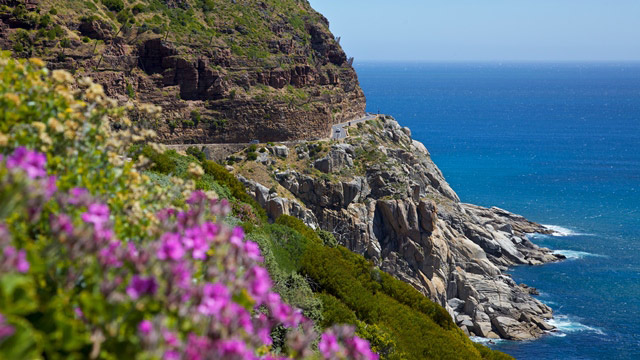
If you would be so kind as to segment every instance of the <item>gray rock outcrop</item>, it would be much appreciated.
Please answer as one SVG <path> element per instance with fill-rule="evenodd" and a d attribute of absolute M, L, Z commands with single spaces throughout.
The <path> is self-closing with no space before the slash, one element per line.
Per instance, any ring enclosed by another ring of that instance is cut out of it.
<path fill-rule="evenodd" d="M 541 226 L 500 208 L 488 208 L 462 203 L 446 181 L 423 144 L 411 139 L 409 129 L 403 129 L 393 119 L 379 120 L 378 126 L 361 126 L 357 138 L 347 138 L 345 143 L 333 145 L 326 156 L 316 160 L 298 155 L 298 159 L 307 159 L 309 165 L 323 172 L 336 175 L 330 179 L 292 170 L 274 171 L 275 180 L 290 194 L 283 196 L 269 192 L 264 185 L 242 178 L 251 193 L 273 218 L 285 213 L 299 217 L 312 227 L 331 231 L 342 245 L 369 258 L 381 269 L 406 282 L 447 309 L 459 326 L 469 335 L 520 340 L 535 338 L 554 328 L 544 321 L 552 317 L 552 310 L 533 297 L 528 287 L 519 285 L 502 272 L 512 265 L 536 265 L 560 260 L 547 249 L 538 247 L 527 238 L 528 233 L 549 232 Z"/>

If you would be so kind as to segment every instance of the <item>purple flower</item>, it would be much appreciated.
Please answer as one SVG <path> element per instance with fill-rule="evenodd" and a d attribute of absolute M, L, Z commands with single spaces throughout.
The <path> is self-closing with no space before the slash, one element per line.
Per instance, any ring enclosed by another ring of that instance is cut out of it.
<path fill-rule="evenodd" d="M 165 341 L 167 345 L 171 346 L 176 347 L 179 345 L 179 340 L 176 334 L 168 330 L 164 329 L 163 328 L 162 334 Z"/>
<path fill-rule="evenodd" d="M 142 296 L 147 295 L 154 295 L 157 289 L 157 284 L 155 278 L 151 277 L 142 277 L 135 274 L 132 278 L 130 283 L 125 292 L 134 300 L 135 300 Z"/>
<path fill-rule="evenodd" d="M 57 182 L 56 176 L 51 176 L 47 177 L 47 178 L 44 185 L 46 199 L 49 199 L 56 193 L 57 189 L 56 180 Z"/>
<path fill-rule="evenodd" d="M 203 336 L 198 336 L 192 333 L 188 334 L 188 343 L 185 350 L 185 353 L 187 360 L 203 360 L 209 352 L 211 348 L 211 344 L 208 338 Z"/>
<path fill-rule="evenodd" d="M 191 205 L 196 204 L 202 203 L 202 202 L 207 200 L 208 199 L 206 195 L 203 191 L 199 190 L 195 190 L 197 191 L 192 192 L 190 196 L 186 201 L 186 203 Z"/>
<path fill-rule="evenodd" d="M 144 320 L 140 322 L 138 326 L 138 330 L 142 335 L 147 336 L 150 334 L 153 328 L 152 322 L 148 320 Z"/>
<path fill-rule="evenodd" d="M 185 234 L 182 239 L 182 243 L 187 250 L 192 250 L 192 257 L 198 260 L 202 260 L 206 259 L 206 253 L 209 249 L 209 245 L 206 239 L 205 235 L 200 227 L 193 227 L 185 230 Z"/>
<path fill-rule="evenodd" d="M 74 227 L 70 216 L 66 214 L 60 214 L 58 215 L 51 215 L 50 222 L 51 227 L 54 233 L 64 233 L 70 236 L 73 234 Z"/>
<path fill-rule="evenodd" d="M 325 333 L 321 335 L 321 339 L 318 344 L 318 348 L 321 354 L 325 359 L 329 359 L 333 357 L 340 349 L 336 336 L 330 333 Z"/>
<path fill-rule="evenodd" d="M 120 256 L 120 247 L 121 243 L 117 240 L 109 243 L 107 247 L 102 248 L 98 253 L 98 257 L 100 261 L 103 266 L 117 268 L 123 265 Z"/>
<path fill-rule="evenodd" d="M 67 202 L 72 205 L 76 205 L 77 206 L 85 204 L 89 199 L 89 192 L 86 188 L 76 187 L 72 188 L 69 192 L 69 196 Z"/>
<path fill-rule="evenodd" d="M 257 328 L 255 333 L 259 340 L 265 345 L 270 346 L 273 342 L 273 341 L 270 335 L 271 329 L 269 320 L 265 314 L 260 313 L 257 318 Z"/>
<path fill-rule="evenodd" d="M 28 177 L 34 179 L 46 176 L 46 172 L 45 168 L 46 164 L 46 157 L 44 154 L 29 150 L 24 147 L 19 147 L 14 150 L 13 154 L 7 157 L 6 164 L 7 169 L 20 168 L 26 172 Z"/>
<path fill-rule="evenodd" d="M 26 250 L 22 249 L 18 251 L 16 266 L 17 271 L 22 272 L 20 273 L 25 273 L 29 270 L 30 266 L 30 265 L 26 258 Z"/>
<path fill-rule="evenodd" d="M 97 228 L 102 228 L 102 225 L 108 222 L 110 213 L 107 205 L 98 203 L 93 203 L 88 206 L 88 211 L 82 214 L 82 220 L 88 223 L 92 224 Z"/>
<path fill-rule="evenodd" d="M 26 273 L 29 269 L 30 265 L 26 258 L 26 250 L 22 249 L 18 251 L 12 246 L 6 246 L 3 252 L 4 258 L 4 262 L 17 271 L 22 273 Z"/>
<path fill-rule="evenodd" d="M 225 307 L 230 300 L 230 295 L 227 289 L 224 285 L 220 283 L 214 284 L 205 284 L 203 288 L 203 296 L 200 304 L 198 307 L 199 312 L 205 315 L 215 315 L 219 314 L 221 310 Z"/>
<path fill-rule="evenodd" d="M 272 284 L 270 277 L 266 269 L 259 266 L 255 266 L 249 270 L 246 276 L 247 280 L 249 283 L 249 292 L 252 297 L 257 301 L 261 303 L 263 299 L 268 293 L 271 288 Z"/>
<path fill-rule="evenodd" d="M 378 360 L 379 356 L 372 351 L 371 350 L 369 342 L 358 337 L 354 336 L 352 339 L 348 339 L 344 342 L 349 348 L 352 357 L 356 359 L 374 360 Z"/>
<path fill-rule="evenodd" d="M 234 245 L 240 248 L 242 248 L 243 247 L 244 231 L 241 227 L 235 227 L 233 230 L 232 234 L 229 239 L 230 242 Z"/>
<path fill-rule="evenodd" d="M 219 354 L 221 358 L 227 358 L 249 359 L 253 359 L 256 357 L 246 348 L 246 344 L 240 340 L 233 339 L 231 340 L 225 340 L 219 341 L 216 345 Z"/>
<path fill-rule="evenodd" d="M 180 356 L 181 357 L 179 352 L 175 350 L 168 350 L 167 352 L 166 350 L 163 356 L 163 360 L 180 360 Z"/>
<path fill-rule="evenodd" d="M 80 307 L 75 307 L 74 310 L 75 315 L 80 319 L 82 319 L 84 318 L 84 314 Z"/>
<path fill-rule="evenodd" d="M 191 282 L 192 277 L 191 272 L 188 266 L 183 262 L 179 262 L 172 266 L 171 270 L 174 284 L 183 289 L 189 289 Z"/>
<path fill-rule="evenodd" d="M 5 317 L 1 314 L 0 315 L 0 340 L 13 335 L 15 331 L 15 329 L 10 325 L 6 323 L 6 321 Z"/>
<path fill-rule="evenodd" d="M 158 259 L 163 260 L 178 260 L 184 256 L 185 252 L 180 240 L 180 235 L 176 233 L 164 233 L 160 239 L 161 243 L 160 247 L 158 250 L 157 255 Z"/>
<path fill-rule="evenodd" d="M 263 261 L 260 250 L 259 246 L 254 242 L 252 241 L 246 241 L 244 245 L 244 250 L 248 258 L 253 260 L 256 261 Z"/>

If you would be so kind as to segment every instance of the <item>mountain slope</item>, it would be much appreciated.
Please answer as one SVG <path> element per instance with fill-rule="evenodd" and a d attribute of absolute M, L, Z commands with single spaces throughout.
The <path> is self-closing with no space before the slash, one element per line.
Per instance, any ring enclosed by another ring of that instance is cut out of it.
<path fill-rule="evenodd" d="M 326 137 L 331 124 L 348 120 L 364 113 L 365 99 L 351 63 L 328 28 L 328 21 L 310 7 L 307 1 L 287 0 L 268 1 L 248 0 L 221 1 L 217 0 L 90 0 L 82 1 L 60 0 L 0 0 L 0 46 L 22 57 L 38 56 L 48 61 L 50 67 L 68 69 L 80 76 L 91 76 L 103 85 L 107 93 L 122 103 L 151 103 L 164 107 L 163 121 L 150 123 L 160 134 L 164 143 L 246 142 L 253 139 L 272 140 L 308 139 Z"/>

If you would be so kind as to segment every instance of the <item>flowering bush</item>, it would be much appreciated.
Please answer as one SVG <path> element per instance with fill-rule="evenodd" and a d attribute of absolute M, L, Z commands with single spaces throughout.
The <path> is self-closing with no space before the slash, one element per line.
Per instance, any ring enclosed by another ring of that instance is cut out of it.
<path fill-rule="evenodd" d="M 171 184 L 160 188 L 141 172 L 148 161 L 139 154 L 128 152 L 131 144 L 152 138 L 153 133 L 138 129 L 126 116 L 128 110 L 115 107 L 99 85 L 85 79 L 76 84 L 72 76 L 63 71 L 48 72 L 39 60 L 19 61 L 2 56 L 0 60 L 0 151 L 4 155 L 0 160 L 0 329 L 0 358 L 103 359 L 261 359 L 318 357 L 328 359 L 376 359 L 367 342 L 355 336 L 353 328 L 335 327 L 318 337 L 311 321 L 286 303 L 273 290 L 273 281 L 264 266 L 259 245 L 245 238 L 242 228 L 227 225 L 225 220 L 231 209 L 229 202 L 195 189 L 195 182 L 172 178 Z M 278 354 L 271 349 L 273 331 L 287 327 L 286 344 Z M 196 177 L 203 175 L 203 169 L 190 165 L 189 172 Z M 149 106 L 149 117 L 159 110 Z"/>

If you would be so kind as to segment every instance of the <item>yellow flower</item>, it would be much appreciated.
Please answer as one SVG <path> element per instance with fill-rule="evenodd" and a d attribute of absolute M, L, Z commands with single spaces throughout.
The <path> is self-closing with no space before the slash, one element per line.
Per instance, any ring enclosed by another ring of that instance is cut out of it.
<path fill-rule="evenodd" d="M 4 98 L 9 101 L 13 102 L 17 106 L 19 106 L 21 103 L 19 96 L 13 93 L 6 93 L 5 95 L 4 93 Z"/>
<path fill-rule="evenodd" d="M 73 140 L 75 138 L 76 134 L 74 131 L 70 130 L 66 130 L 64 133 L 65 138 L 70 139 L 68 140 Z"/>
<path fill-rule="evenodd" d="M 91 101 L 95 101 L 101 99 L 105 94 L 102 85 L 93 83 L 94 84 L 91 84 L 86 92 L 86 98 Z"/>
<path fill-rule="evenodd" d="M 53 143 L 52 139 L 51 139 L 47 133 L 43 132 L 42 131 L 39 135 L 40 140 L 44 143 L 48 145 L 52 145 Z"/>
<path fill-rule="evenodd" d="M 204 175 L 204 171 L 202 167 L 192 162 L 191 162 L 188 167 L 188 170 L 187 170 L 190 175 L 196 178 L 199 178 L 203 176 Z"/>
<path fill-rule="evenodd" d="M 38 58 L 30 58 L 29 60 L 31 63 L 32 64 L 39 67 L 44 67 L 45 65 L 44 61 Z"/>
<path fill-rule="evenodd" d="M 54 132 L 61 133 L 65 130 L 63 125 L 55 118 L 54 119 L 53 117 L 49 119 L 48 124 L 49 126 Z"/>
<path fill-rule="evenodd" d="M 45 132 L 46 128 L 46 126 L 44 123 L 40 122 L 33 122 L 31 125 L 38 130 L 39 133 L 41 133 Z"/>
<path fill-rule="evenodd" d="M 68 72 L 64 70 L 54 70 L 51 76 L 53 80 L 59 83 L 73 83 L 74 79 L 72 75 Z"/>
<path fill-rule="evenodd" d="M 8 136 L 2 133 L 0 133 L 0 146 L 6 146 L 8 144 L 8 140 L 9 140 Z"/>

